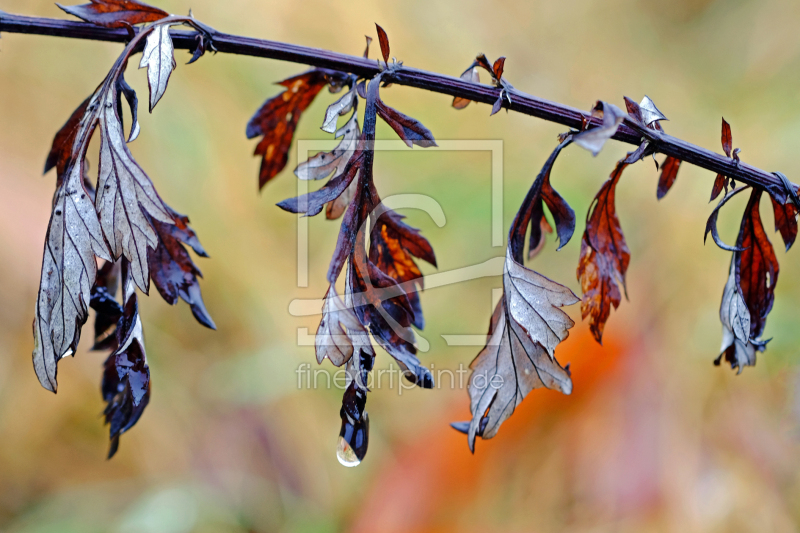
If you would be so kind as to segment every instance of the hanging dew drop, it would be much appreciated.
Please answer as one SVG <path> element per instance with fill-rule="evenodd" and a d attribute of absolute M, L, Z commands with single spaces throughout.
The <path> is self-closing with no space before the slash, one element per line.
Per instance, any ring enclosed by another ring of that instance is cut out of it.
<path fill-rule="evenodd" d="M 341 435 L 338 439 L 338 443 L 336 453 L 338 461 L 345 467 L 353 467 L 358 466 L 361 462 L 356 455 L 353 449 L 345 439 Z"/>

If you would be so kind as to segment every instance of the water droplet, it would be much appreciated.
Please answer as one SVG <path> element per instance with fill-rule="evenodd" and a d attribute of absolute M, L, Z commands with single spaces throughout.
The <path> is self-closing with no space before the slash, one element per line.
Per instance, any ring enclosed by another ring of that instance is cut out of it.
<path fill-rule="evenodd" d="M 353 449 L 341 435 L 338 439 L 337 452 L 337 458 L 342 465 L 348 467 L 353 467 L 358 466 L 361 462 L 356 455 Z"/>

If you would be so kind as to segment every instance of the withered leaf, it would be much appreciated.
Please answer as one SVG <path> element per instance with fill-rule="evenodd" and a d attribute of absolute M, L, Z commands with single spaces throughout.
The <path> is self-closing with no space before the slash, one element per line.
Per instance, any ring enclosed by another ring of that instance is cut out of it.
<path fill-rule="evenodd" d="M 475 64 L 485 69 L 491 75 L 494 80 L 495 77 L 495 73 L 493 68 L 486 57 L 486 55 L 482 53 L 477 56 L 476 55 Z"/>
<path fill-rule="evenodd" d="M 659 200 L 663 198 L 671 188 L 675 182 L 679 168 L 682 160 L 669 156 L 663 162 L 657 189 L 657 199 Z"/>
<path fill-rule="evenodd" d="M 606 102 L 598 101 L 592 111 L 592 116 L 598 118 L 602 118 L 602 125 L 589 129 L 574 136 L 574 142 L 580 146 L 590 151 L 595 156 L 600 152 L 606 141 L 613 136 L 624 119 L 625 115 L 617 106 Z"/>
<path fill-rule="evenodd" d="M 349 361 L 355 352 L 362 351 L 374 356 L 375 354 L 370 342 L 368 332 L 361 324 L 352 308 L 348 308 L 336 292 L 335 287 L 331 285 L 325 297 L 322 312 L 322 317 L 316 333 L 315 342 L 317 360 L 320 365 L 326 357 L 337 367 Z"/>
<path fill-rule="evenodd" d="M 118 348 L 106 359 L 102 385 L 102 393 L 107 406 L 104 412 L 106 424 L 110 424 L 110 438 L 111 442 L 108 457 L 113 457 L 118 449 L 120 436 L 136 424 L 149 402 L 150 394 L 150 374 L 145 351 L 141 319 L 139 315 L 137 297 L 134 284 L 127 272 L 126 261 L 122 260 L 124 306 L 116 331 Z"/>
<path fill-rule="evenodd" d="M 34 338 L 33 363 L 38 378 L 43 387 L 53 392 L 57 389 L 56 373 L 58 361 L 67 355 L 75 354 L 80 336 L 80 330 L 87 318 L 91 288 L 94 283 L 97 271 L 95 256 L 111 260 L 91 198 L 83 183 L 83 154 L 67 171 L 67 175 L 56 192 L 45 244 L 40 286 L 37 301 L 33 326 Z"/>
<path fill-rule="evenodd" d="M 321 152 L 298 165 L 294 172 L 299 179 L 306 180 L 318 180 L 327 177 L 333 173 L 334 178 L 339 175 L 345 170 L 347 164 L 355 153 L 360 135 L 357 114 L 354 113 L 349 121 L 334 134 L 336 138 L 342 137 L 342 141 L 330 152 Z"/>
<path fill-rule="evenodd" d="M 728 182 L 728 178 L 721 174 L 718 174 L 715 179 L 712 189 L 710 200 L 711 201 L 715 200 L 719 195 L 724 188 L 727 195 Z"/>
<path fill-rule="evenodd" d="M 552 153 L 531 187 L 511 226 L 503 279 L 504 293 L 492 316 L 487 344 L 471 364 L 472 372 L 469 384 L 472 419 L 469 423 L 455 423 L 453 427 L 468 434 L 469 447 L 473 451 L 476 436 L 486 439 L 492 438 L 502 424 L 531 390 L 542 386 L 571 394 L 572 384 L 568 369 L 560 366 L 554 355 L 555 347 L 565 339 L 574 322 L 559 308 L 579 302 L 579 298 L 567 288 L 523 266 L 522 261 L 525 233 L 529 224 L 532 228 L 531 247 L 540 246 L 540 241 L 533 237 L 533 230 L 545 223 L 542 202 L 546 203 L 553 213 L 562 245 L 566 244 L 574 229 L 574 213 L 558 194 L 550 187 L 549 178 L 552 167 L 561 150 L 572 142 L 571 136 L 567 136 Z"/>
<path fill-rule="evenodd" d="M 751 324 L 750 339 L 759 339 L 766 325 L 766 319 L 773 306 L 775 287 L 778 279 L 779 265 L 772 246 L 767 236 L 760 218 L 759 206 L 762 190 L 753 189 L 742 220 L 737 245 L 742 251 L 736 254 L 737 262 L 736 269 L 737 279 L 743 297 L 751 316 Z"/>
<path fill-rule="evenodd" d="M 369 57 L 369 50 L 371 43 L 373 39 L 369 36 L 365 36 L 366 44 L 366 46 L 363 55 L 364 59 Z"/>
<path fill-rule="evenodd" d="M 77 135 L 81 128 L 81 121 L 88 107 L 91 97 L 90 96 L 74 111 L 67 121 L 57 133 L 53 141 L 51 149 L 46 160 L 44 172 L 46 173 L 51 169 L 55 167 L 57 170 L 57 186 L 59 186 L 66 170 L 73 162 L 73 146 Z"/>
<path fill-rule="evenodd" d="M 390 49 L 388 36 L 382 27 L 376 23 L 375 25 L 378 34 L 379 42 L 383 58 L 386 64 L 388 65 L 390 56 Z"/>
<path fill-rule="evenodd" d="M 97 100 L 93 100 L 95 117 L 100 127 L 100 157 L 98 186 L 95 203 L 103 232 L 115 259 L 123 255 L 130 261 L 132 277 L 141 290 L 147 294 L 149 286 L 147 258 L 147 249 L 157 247 L 158 239 L 145 214 L 166 223 L 172 223 L 172 219 L 148 177 L 134 159 L 125 142 L 122 126 L 114 101 L 116 97 L 113 90 L 97 95 Z"/>
<path fill-rule="evenodd" d="M 350 204 L 355 194 L 358 184 L 358 180 L 353 180 L 351 183 L 340 196 L 326 204 L 326 219 L 331 220 L 337 219 L 343 215 Z"/>
<path fill-rule="evenodd" d="M 132 0 L 93 0 L 86 4 L 71 6 L 56 5 L 67 13 L 94 24 L 110 28 L 122 28 L 136 24 L 154 22 L 168 16 L 168 13 L 158 8 Z"/>
<path fill-rule="evenodd" d="M 217 329 L 205 306 L 199 284 L 198 278 L 203 276 L 201 271 L 196 267 L 184 245 L 189 245 L 200 257 L 208 257 L 193 229 L 188 224 L 189 218 L 170 210 L 174 222 L 169 224 L 150 218 L 151 223 L 158 237 L 158 246 L 154 249 L 149 249 L 147 258 L 151 277 L 158 291 L 167 303 L 175 306 L 179 297 L 189 304 L 193 314 L 199 323 L 211 329 Z"/>
<path fill-rule="evenodd" d="M 328 181 L 324 186 L 317 190 L 298 197 L 287 199 L 277 204 L 280 208 L 293 213 L 304 213 L 308 216 L 313 216 L 321 212 L 325 204 L 339 198 L 352 182 L 354 178 L 361 168 L 364 152 L 357 148 L 360 153 L 350 159 L 342 172 Z"/>
<path fill-rule="evenodd" d="M 620 285 L 625 290 L 625 276 L 630 260 L 630 256 L 615 209 L 615 191 L 618 181 L 627 165 L 623 162 L 619 162 L 609 178 L 596 195 L 587 217 L 586 229 L 583 235 L 577 276 L 581 283 L 583 295 L 581 306 L 582 318 L 587 319 L 592 333 L 598 343 L 602 343 L 602 334 L 612 306 L 616 309 L 621 301 Z"/>
<path fill-rule="evenodd" d="M 172 40 L 169 32 L 170 24 L 162 24 L 155 27 L 147 37 L 139 68 L 147 68 L 148 82 L 150 92 L 149 107 L 150 113 L 166 91 L 170 76 L 176 65 L 174 57 L 174 50 Z"/>
<path fill-rule="evenodd" d="M 758 347 L 750 342 L 749 336 L 751 327 L 750 314 L 740 290 L 736 274 L 736 263 L 737 259 L 734 253 L 731 263 L 729 276 L 723 294 L 720 310 L 720 319 L 723 326 L 723 338 L 719 356 L 715 359 L 714 364 L 718 366 L 723 358 L 730 363 L 732 368 L 738 368 L 739 374 L 745 366 L 755 366 L 755 354 Z"/>
<path fill-rule="evenodd" d="M 504 57 L 499 57 L 493 65 L 492 70 L 495 78 L 499 80 L 503 75 L 504 69 L 504 65 L 506 58 Z"/>
<path fill-rule="evenodd" d="M 327 108 L 325 117 L 321 129 L 328 133 L 333 133 L 336 131 L 337 121 L 338 117 L 344 115 L 352 110 L 357 100 L 357 94 L 355 90 L 351 89 L 338 100 L 332 104 Z"/>
<path fill-rule="evenodd" d="M 423 259 L 436 267 L 436 260 L 433 249 L 428 240 L 421 235 L 418 230 L 407 225 L 402 220 L 402 216 L 388 209 L 379 216 L 371 232 L 369 259 L 384 273 L 394 279 L 397 283 L 407 287 L 409 283 L 422 289 L 424 284 L 422 274 L 412 257 Z M 418 293 L 410 288 L 405 290 L 411 307 L 414 313 L 413 325 L 420 329 L 424 329 L 424 320 Z"/>
<path fill-rule="evenodd" d="M 428 147 L 437 146 L 434 138 L 430 130 L 417 120 L 402 113 L 388 106 L 378 98 L 376 103 L 377 107 L 377 113 L 398 135 L 410 148 L 414 144 L 423 147 Z"/>
<path fill-rule="evenodd" d="M 775 223 L 775 230 L 780 232 L 787 251 L 789 250 L 795 241 L 798 233 L 798 225 L 797 221 L 798 211 L 796 206 L 791 202 L 783 204 L 777 202 L 774 198 L 770 197 L 772 203 Z"/>
<path fill-rule="evenodd" d="M 492 116 L 497 113 L 502 109 L 503 102 L 504 100 L 502 92 L 501 92 L 497 99 L 494 103 L 491 111 L 490 116 Z"/>
<path fill-rule="evenodd" d="M 728 157 L 732 157 L 732 135 L 730 126 L 727 122 L 723 116 L 722 121 L 722 127 L 721 140 L 723 149 L 725 153 Z"/>
<path fill-rule="evenodd" d="M 652 100 L 646 95 L 645 95 L 642 101 L 639 105 L 641 111 L 642 121 L 646 126 L 650 126 L 662 120 L 669 120 L 658 109 Z"/>
<path fill-rule="evenodd" d="M 568 371 L 559 364 L 554 355 L 554 348 L 566 338 L 574 322 L 560 308 L 580 301 L 572 291 L 515 262 L 509 247 L 506 257 L 504 276 L 504 293 L 493 314 L 487 344 L 470 366 L 473 372 L 469 382 L 472 418 L 468 428 L 469 450 L 474 451 L 475 438 L 479 435 L 484 439 L 493 438 L 502 424 L 531 390 L 542 387 L 558 390 L 565 394 L 571 394 L 572 384 Z"/>
<path fill-rule="evenodd" d="M 471 65 L 460 77 L 462 80 L 473 83 L 480 83 L 480 79 L 477 67 Z M 459 97 L 454 97 L 453 102 L 451 106 L 457 109 L 462 109 L 466 107 L 471 101 L 470 99 Z"/>
<path fill-rule="evenodd" d="M 316 96 L 326 84 L 326 77 L 323 71 L 315 69 L 300 75 L 278 82 L 287 89 L 282 93 L 267 100 L 252 117 L 247 126 L 246 134 L 248 139 L 264 136 L 255 149 L 255 155 L 263 155 L 259 176 L 259 187 L 261 188 L 284 168 L 288 160 L 288 152 L 301 114 L 313 101 Z"/>

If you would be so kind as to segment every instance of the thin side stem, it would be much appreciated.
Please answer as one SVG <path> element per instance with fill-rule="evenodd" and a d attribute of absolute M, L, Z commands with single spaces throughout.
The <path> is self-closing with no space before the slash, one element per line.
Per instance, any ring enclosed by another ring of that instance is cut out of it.
<path fill-rule="evenodd" d="M 613 138 L 619 141 L 639 146 L 643 137 L 647 138 L 658 152 L 750 185 L 762 188 L 781 202 L 786 201 L 786 193 L 782 180 L 775 175 L 742 162 L 738 163 L 727 157 L 675 137 L 644 128 L 632 120 L 626 119 Z M 211 36 L 217 52 L 268 58 L 342 71 L 370 79 L 380 72 L 377 61 L 299 45 L 213 32 Z M 0 11 L 0 32 L 31 34 L 126 43 L 131 39 L 126 29 L 109 29 L 82 22 L 7 14 Z M 492 105 L 498 99 L 501 88 L 468 82 L 452 76 L 406 67 L 391 73 L 391 82 Z M 511 104 L 505 104 L 508 109 L 579 130 L 588 113 L 564 104 L 556 103 L 514 90 Z M 197 45 L 195 31 L 170 30 L 175 48 L 193 50 Z M 599 120 L 591 119 L 592 125 L 599 125 Z M 791 185 L 797 191 L 797 185 Z"/>

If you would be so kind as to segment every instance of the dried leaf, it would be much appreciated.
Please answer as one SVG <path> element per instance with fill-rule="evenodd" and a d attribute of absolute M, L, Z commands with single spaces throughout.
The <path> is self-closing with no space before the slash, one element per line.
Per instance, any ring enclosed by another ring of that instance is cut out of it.
<path fill-rule="evenodd" d="M 369 50 L 371 43 L 373 39 L 369 36 L 365 36 L 366 42 L 366 46 L 363 55 L 364 59 L 369 57 Z"/>
<path fill-rule="evenodd" d="M 141 320 L 138 311 L 138 303 L 133 281 L 127 273 L 126 263 L 123 259 L 123 286 L 124 300 L 123 311 L 116 330 L 118 349 L 107 358 L 103 375 L 102 393 L 107 406 L 104 412 L 106 424 L 110 424 L 110 438 L 111 442 L 108 458 L 113 457 L 118 449 L 120 436 L 131 428 L 138 420 L 149 402 L 150 392 L 150 374 L 146 358 Z"/>
<path fill-rule="evenodd" d="M 91 192 L 85 188 L 83 181 L 84 151 L 76 155 L 54 197 L 53 209 L 46 237 L 40 284 L 33 327 L 34 337 L 33 364 L 38 378 L 43 387 L 53 392 L 57 390 L 56 374 L 58 361 L 67 355 L 74 354 L 79 341 L 81 328 L 87 319 L 91 288 L 94 284 L 97 271 L 95 256 L 111 261 L 111 255 L 105 243 L 97 214 L 92 203 Z"/>
<path fill-rule="evenodd" d="M 114 104 L 116 97 L 113 90 L 97 96 L 95 115 L 100 127 L 100 159 L 98 185 L 95 203 L 103 232 L 114 258 L 125 257 L 130 261 L 132 277 L 141 290 L 147 294 L 149 287 L 147 256 L 147 249 L 157 247 L 158 239 L 145 214 L 166 223 L 172 223 L 172 219 L 148 177 L 134 159 L 125 142 L 122 126 Z"/>
<path fill-rule="evenodd" d="M 205 306 L 200 289 L 198 278 L 202 277 L 201 271 L 196 267 L 184 245 L 189 245 L 199 256 L 208 257 L 194 231 L 189 225 L 189 218 L 170 210 L 174 223 L 167 224 L 151 218 L 150 221 L 158 236 L 158 247 L 148 250 L 148 262 L 151 277 L 158 291 L 168 304 L 176 305 L 179 297 L 189 304 L 193 314 L 200 324 L 211 329 L 217 329 Z"/>
<path fill-rule="evenodd" d="M 154 22 L 170 15 L 161 9 L 131 0 L 92 0 L 87 4 L 68 6 L 56 5 L 67 13 L 94 24 L 110 28 L 122 28 L 137 24 Z"/>
<path fill-rule="evenodd" d="M 504 65 L 506 58 L 504 57 L 500 57 L 494 62 L 492 69 L 495 79 L 501 79 L 503 75 L 504 69 Z"/>
<path fill-rule="evenodd" d="M 176 65 L 172 40 L 169 32 L 170 24 L 162 24 L 155 27 L 147 37 L 139 68 L 147 68 L 148 82 L 150 92 L 149 109 L 151 113 L 158 102 L 166 91 L 170 76 Z"/>
<path fill-rule="evenodd" d="M 766 323 L 766 319 L 773 306 L 775 287 L 778 279 L 779 265 L 772 246 L 761 222 L 759 207 L 762 190 L 753 189 L 742 220 L 737 245 L 742 251 L 735 254 L 738 259 L 736 267 L 737 280 L 743 297 L 751 316 L 750 339 L 759 339 L 763 333 Z"/>
<path fill-rule="evenodd" d="M 344 170 L 347 164 L 355 153 L 360 135 L 357 116 L 354 112 L 350 120 L 340 129 L 335 134 L 336 138 L 342 137 L 342 141 L 330 152 L 321 152 L 310 158 L 305 162 L 298 165 L 294 172 L 299 179 L 306 180 L 317 180 L 325 178 L 333 173 L 334 177 L 339 176 Z"/>
<path fill-rule="evenodd" d="M 670 156 L 668 156 L 662 165 L 662 169 L 657 188 L 657 199 L 659 200 L 663 198 L 671 188 L 675 182 L 679 168 L 681 164 L 681 160 Z"/>
<path fill-rule="evenodd" d="M 468 431 L 469 450 L 474 451 L 475 437 L 479 435 L 484 439 L 493 438 L 502 424 L 531 390 L 542 386 L 571 394 L 572 384 L 568 371 L 559 364 L 554 355 L 555 346 L 566 339 L 574 322 L 559 308 L 580 301 L 572 291 L 535 272 L 527 269 L 515 261 L 509 248 L 507 252 L 504 275 L 504 296 L 498 304 L 493 315 L 487 344 L 470 366 L 473 371 L 469 384 L 472 418 Z"/>
<path fill-rule="evenodd" d="M 797 222 L 798 210 L 793 203 L 788 203 L 782 204 L 776 201 L 774 198 L 770 197 L 772 202 L 775 222 L 775 230 L 780 232 L 786 247 L 787 252 L 795 242 L 798 232 L 798 224 Z"/>
<path fill-rule="evenodd" d="M 472 83 L 480 83 L 480 79 L 477 67 L 471 66 L 459 77 L 463 80 Z M 472 101 L 467 98 L 455 97 L 451 106 L 457 109 L 463 109 Z"/>
<path fill-rule="evenodd" d="M 613 137 L 619 126 L 623 121 L 625 116 L 621 110 L 616 106 L 606 102 L 598 101 L 591 114 L 596 117 L 601 118 L 603 122 L 600 126 L 592 128 L 575 135 L 574 142 L 580 146 L 590 151 L 595 156 L 599 153 L 607 140 Z"/>
<path fill-rule="evenodd" d="M 382 55 L 386 64 L 388 65 L 390 56 L 390 49 L 388 36 L 382 27 L 377 24 L 375 24 L 377 31 Z"/>
<path fill-rule="evenodd" d="M 358 185 L 358 181 L 354 179 L 351 183 L 340 196 L 326 204 L 326 219 L 331 220 L 337 219 L 343 215 L 350 204 L 353 198 Z"/>
<path fill-rule="evenodd" d="M 259 176 L 259 188 L 263 186 L 284 168 L 288 160 L 288 153 L 296 127 L 302 113 L 313 101 L 316 96 L 326 84 L 326 77 L 323 71 L 315 69 L 300 75 L 284 80 L 278 84 L 287 88 L 284 92 L 267 100 L 251 119 L 246 130 L 247 139 L 264 136 L 255 149 L 255 155 L 263 155 Z"/>
<path fill-rule="evenodd" d="M 739 374 L 747 366 L 755 366 L 756 358 L 756 350 L 763 351 L 763 345 L 752 344 L 749 339 L 751 325 L 749 312 L 737 282 L 736 269 L 736 259 L 735 254 L 731 262 L 729 278 L 724 289 L 720 310 L 720 317 L 723 327 L 723 338 L 719 356 L 715 359 L 714 364 L 719 366 L 723 357 L 729 362 L 732 368 L 738 368 Z"/>
<path fill-rule="evenodd" d="M 337 128 L 337 118 L 346 114 L 352 110 L 357 100 L 357 92 L 351 89 L 338 100 L 332 104 L 327 108 L 325 118 L 321 129 L 328 133 L 334 133 Z"/>
<path fill-rule="evenodd" d="M 52 146 L 47 158 L 45 165 L 44 173 L 55 167 L 57 170 L 57 187 L 60 186 L 63 176 L 69 166 L 74 162 L 72 158 L 73 152 L 73 146 L 77 135 L 81 128 L 81 120 L 85 114 L 90 102 L 91 97 L 87 97 L 82 103 L 73 113 L 57 133 L 53 141 Z"/>
<path fill-rule="evenodd" d="M 723 117 L 722 120 L 722 127 L 721 140 L 723 149 L 725 153 L 728 157 L 732 157 L 732 135 L 730 126 Z"/>
<path fill-rule="evenodd" d="M 115 298 L 119 285 L 120 261 L 114 262 L 106 261 L 99 270 L 94 285 L 91 290 L 90 307 L 96 311 L 94 327 L 94 344 L 91 350 L 116 350 L 118 346 L 116 335 L 116 329 L 123 310 Z"/>
<path fill-rule="evenodd" d="M 638 105 L 641 111 L 642 121 L 648 127 L 662 120 L 668 120 L 658 109 L 650 98 L 645 95 L 643 101 Z"/>
<path fill-rule="evenodd" d="M 287 199 L 277 204 L 280 208 L 293 213 L 304 213 L 308 216 L 313 216 L 321 212 L 325 204 L 338 198 L 349 186 L 361 168 L 362 163 L 364 158 L 363 155 L 358 155 L 350 159 L 342 172 L 327 182 L 324 186 L 317 190 L 298 197 Z M 356 150 L 365 153 L 358 148 Z"/>
<path fill-rule="evenodd" d="M 404 114 L 386 105 L 378 98 L 376 103 L 377 107 L 377 113 L 398 135 L 410 148 L 414 144 L 423 147 L 428 147 L 437 146 L 434 138 L 431 132 L 421 123 L 415 119 Z"/>
<path fill-rule="evenodd" d="M 491 111 L 490 116 L 492 116 L 497 113 L 502 109 L 503 101 L 504 100 L 502 92 L 501 92 L 497 99 L 494 103 Z"/>
<path fill-rule="evenodd" d="M 399 284 L 416 286 L 422 289 L 424 285 L 422 274 L 412 256 L 422 259 L 436 267 L 436 259 L 431 245 L 417 230 L 405 224 L 402 220 L 402 216 L 388 209 L 379 216 L 371 232 L 369 256 L 369 260 L 374 264 L 385 274 L 389 276 Z M 409 287 L 405 291 L 414 314 L 413 325 L 419 329 L 424 329 L 424 320 L 418 293 Z"/>
<path fill-rule="evenodd" d="M 710 200 L 711 202 L 717 198 L 724 188 L 727 195 L 728 183 L 728 178 L 722 175 L 723 174 L 718 174 L 715 179 L 712 189 Z"/>
<path fill-rule="evenodd" d="M 361 324 L 352 308 L 348 308 L 335 291 L 335 287 L 331 285 L 325 297 L 322 312 L 322 317 L 316 333 L 315 342 L 317 360 L 320 365 L 326 357 L 337 367 L 349 361 L 355 351 L 363 351 L 374 357 L 375 353 L 371 345 L 367 331 Z"/>
<path fill-rule="evenodd" d="M 587 222 L 581 245 L 581 252 L 577 274 L 582 286 L 583 298 L 581 305 L 582 318 L 587 319 L 592 333 L 598 343 L 602 343 L 602 334 L 612 306 L 616 309 L 621 301 L 620 285 L 625 290 L 625 276 L 630 260 L 630 256 L 615 209 L 615 191 L 618 181 L 627 165 L 623 162 L 619 162 L 609 178 L 603 185 L 597 194 L 587 217 Z"/>
<path fill-rule="evenodd" d="M 486 54 L 479 54 L 476 58 L 475 63 L 479 66 L 483 68 L 488 72 L 489 72 L 493 79 L 495 78 L 494 70 L 492 66 L 489 62 L 485 55 Z"/>

